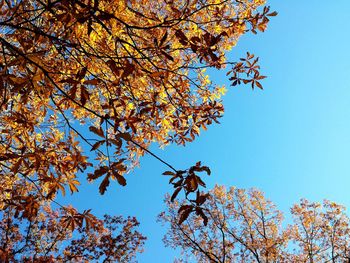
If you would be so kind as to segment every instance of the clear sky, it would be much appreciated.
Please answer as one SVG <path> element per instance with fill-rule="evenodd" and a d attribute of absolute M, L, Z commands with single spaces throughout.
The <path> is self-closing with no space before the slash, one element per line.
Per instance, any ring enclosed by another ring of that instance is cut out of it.
<path fill-rule="evenodd" d="M 291 205 L 303 197 L 316 201 L 329 199 L 350 207 L 350 91 L 350 0 L 327 1 L 323 0 L 270 0 L 271 8 L 279 12 L 279 16 L 273 18 L 267 31 L 263 34 L 244 36 L 236 47 L 230 54 L 231 59 L 235 60 L 249 51 L 259 56 L 263 74 L 269 77 L 263 82 L 265 90 L 252 90 L 248 87 L 240 87 L 230 88 L 224 99 L 225 113 L 220 125 L 213 125 L 194 142 L 184 147 L 172 146 L 160 151 L 155 145 L 152 150 L 179 169 L 185 169 L 200 160 L 212 169 L 212 177 L 205 178 L 209 188 L 217 184 L 232 185 L 242 188 L 256 187 L 264 191 L 267 197 L 276 203 L 281 210 L 287 214 Z M 169 178 L 160 175 L 167 168 L 156 160 L 148 156 L 141 160 L 141 167 L 131 174 L 127 175 L 128 185 L 123 188 L 114 183 L 108 189 L 104 196 L 98 196 L 98 183 L 91 185 L 87 184 L 80 188 L 80 193 L 73 196 L 69 201 L 81 209 L 92 208 L 95 214 L 135 215 L 141 223 L 140 231 L 148 237 L 144 253 L 139 256 L 139 262 L 165 263 L 172 262 L 175 252 L 169 248 L 165 248 L 161 240 L 166 230 L 156 222 L 156 215 L 162 211 L 164 194 L 172 190 L 167 183 Z M 212 80 L 228 84 L 228 81 L 224 74 L 212 74 Z"/>

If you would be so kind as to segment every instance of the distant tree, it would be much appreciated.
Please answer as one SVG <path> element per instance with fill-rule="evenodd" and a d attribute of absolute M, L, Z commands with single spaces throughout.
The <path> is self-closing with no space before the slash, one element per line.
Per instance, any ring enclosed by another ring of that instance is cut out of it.
<path fill-rule="evenodd" d="M 300 203 L 293 206 L 291 212 L 294 219 L 294 224 L 292 227 L 291 236 L 291 240 L 299 246 L 294 255 L 292 255 L 292 259 L 301 262 L 350 262 L 350 223 L 349 218 L 345 212 L 345 207 L 329 201 L 325 199 L 322 205 L 319 203 L 312 203 L 307 200 L 302 199 Z"/>
<path fill-rule="evenodd" d="M 216 186 L 210 193 L 203 209 L 208 218 L 202 219 L 194 215 L 184 216 L 185 211 L 178 201 L 171 202 L 169 196 L 166 200 L 167 210 L 159 215 L 159 221 L 170 227 L 164 239 L 165 244 L 173 248 L 181 248 L 183 255 L 181 262 L 186 262 L 189 258 L 198 262 L 284 262 L 349 262 L 349 250 L 350 234 L 349 219 L 345 212 L 344 207 L 329 201 L 324 201 L 322 205 L 318 203 L 311 203 L 305 200 L 301 200 L 300 204 L 294 205 L 291 211 L 295 223 L 283 228 L 283 216 L 273 203 L 265 198 L 262 192 L 254 189 L 248 191 L 232 187 L 228 190 L 222 186 Z M 178 210 L 185 219 L 182 223 L 178 221 L 177 216 Z M 206 220 L 206 226 L 202 221 Z"/>
<path fill-rule="evenodd" d="M 199 172 L 211 173 L 209 168 L 198 163 L 189 169 L 180 171 L 147 149 L 153 141 L 163 146 L 173 143 L 182 144 L 193 141 L 200 131 L 220 118 L 224 110 L 220 98 L 225 92 L 225 88 L 212 83 L 205 72 L 207 68 L 226 69 L 233 86 L 243 83 L 262 89 L 260 81 L 265 77 L 259 74 L 258 59 L 251 54 L 237 62 L 226 61 L 226 53 L 235 46 L 240 36 L 248 32 L 265 31 L 270 16 L 276 16 L 262 0 L 206 0 L 167 0 L 161 1 L 137 0 L 0 0 L 0 171 L 1 183 L 0 204 L 3 220 L 6 216 L 11 216 L 12 222 L 34 224 L 43 211 L 57 204 L 56 197 L 58 193 L 65 195 L 66 191 L 77 192 L 82 178 L 79 173 L 88 172 L 86 177 L 90 181 L 100 180 L 99 193 L 104 194 L 112 179 L 123 186 L 127 185 L 124 175 L 138 165 L 138 158 L 147 152 L 169 167 L 170 171 L 164 173 L 172 176 L 170 183 L 174 185 L 174 200 L 180 192 L 184 193 L 190 206 L 199 210 L 200 206 L 191 196 L 200 195 L 199 188 L 206 186 L 199 176 Z M 86 214 L 77 212 L 69 217 L 72 208 L 62 207 L 54 225 L 59 225 L 64 214 L 73 220 L 79 219 L 80 224 L 70 223 L 71 231 L 86 221 Z M 86 148 L 95 155 L 95 162 L 89 162 Z"/>
<path fill-rule="evenodd" d="M 142 252 L 142 248 L 145 238 L 134 229 L 139 225 L 135 218 L 128 218 L 105 216 L 103 220 L 99 220 L 88 211 L 79 214 L 74 208 L 70 207 L 54 211 L 48 206 L 43 206 L 34 217 L 26 218 L 26 215 L 16 215 L 17 211 L 10 206 L 3 210 L 0 225 L 0 262 L 99 262 L 134 262 L 137 253 Z"/>

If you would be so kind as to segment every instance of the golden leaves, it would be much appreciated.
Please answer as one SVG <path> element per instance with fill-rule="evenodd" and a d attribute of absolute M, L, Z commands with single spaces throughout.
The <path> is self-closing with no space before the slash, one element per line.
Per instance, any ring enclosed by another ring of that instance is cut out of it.
<path fill-rule="evenodd" d="M 77 192 L 80 184 L 77 174 L 94 165 L 94 169 L 88 175 L 88 181 L 100 180 L 99 193 L 104 194 L 112 179 L 122 186 L 126 185 L 125 173 L 137 165 L 139 157 L 148 152 L 167 165 L 173 167 L 148 150 L 151 143 L 156 142 L 163 146 L 170 143 L 185 144 L 192 141 L 200 134 L 201 128 L 205 129 L 214 122 L 218 123 L 223 114 L 223 108 L 220 99 L 226 90 L 213 84 L 203 69 L 213 67 L 220 69 L 232 64 L 233 83 L 251 83 L 253 87 L 262 88 L 260 81 L 264 78 L 260 74 L 256 59 L 249 54 L 247 59 L 238 63 L 226 62 L 225 51 L 233 47 L 240 36 L 248 31 L 265 30 L 269 17 L 276 14 L 265 7 L 261 12 L 256 8 L 264 2 L 245 0 L 224 2 L 191 0 L 185 5 L 180 1 L 155 2 L 151 1 L 58 1 L 54 3 L 34 0 L 25 0 L 18 2 L 6 2 L 1 20 L 4 30 L 0 40 L 3 51 L 0 55 L 1 101 L 0 123 L 1 127 L 0 163 L 8 173 L 15 175 L 10 183 L 19 187 L 17 207 L 23 212 L 28 210 L 25 204 L 33 205 L 33 212 L 28 212 L 28 218 L 40 208 L 41 202 L 36 203 L 24 198 L 32 194 L 37 200 L 54 201 L 58 193 L 65 194 L 67 188 L 72 193 Z M 207 196 L 199 191 L 206 186 L 199 173 L 211 174 L 209 168 L 198 163 L 188 169 L 174 173 L 169 181 L 174 187 L 173 200 L 183 191 L 191 206 L 180 211 L 181 221 L 185 220 L 191 213 L 196 213 L 207 224 L 207 217 L 202 208 Z M 82 226 L 82 217 L 71 215 L 65 223 L 71 230 Z M 94 164 L 89 163 L 85 154 L 90 150 L 95 156 Z M 248 78 L 242 78 L 239 74 L 246 74 Z"/>

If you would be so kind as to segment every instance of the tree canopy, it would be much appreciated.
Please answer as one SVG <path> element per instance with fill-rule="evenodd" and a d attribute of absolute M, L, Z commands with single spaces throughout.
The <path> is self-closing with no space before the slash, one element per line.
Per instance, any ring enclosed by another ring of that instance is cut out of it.
<path fill-rule="evenodd" d="M 135 1 L 131 0 L 22 0 L 14 1 L 2 0 L 0 4 L 0 169 L 1 191 L 0 196 L 2 241 L 1 258 L 8 261 L 18 259 L 17 254 L 23 254 L 22 260 L 33 260 L 27 255 L 32 248 L 37 260 L 45 261 L 49 259 L 62 261 L 84 257 L 96 259 L 102 252 L 113 261 L 128 251 L 131 259 L 142 243 L 144 238 L 132 229 L 138 224 L 134 220 L 111 217 L 99 220 L 88 211 L 80 212 L 73 208 L 60 205 L 56 199 L 57 195 L 77 192 L 81 181 L 86 178 L 90 181 L 99 180 L 99 193 L 104 194 L 112 179 L 124 187 L 127 183 L 125 175 L 138 165 L 138 158 L 147 152 L 171 169 L 163 174 L 171 176 L 170 182 L 174 187 L 173 200 L 182 191 L 189 202 L 185 208 L 187 214 L 195 211 L 205 219 L 201 206 L 207 197 L 198 190 L 206 185 L 200 177 L 200 172 L 210 173 L 210 169 L 199 162 L 188 169 L 178 170 L 148 149 L 151 143 L 158 143 L 161 147 L 173 143 L 184 145 L 194 140 L 199 133 L 221 117 L 224 109 L 220 99 L 226 89 L 211 82 L 206 68 L 225 69 L 233 87 L 242 83 L 262 88 L 260 81 L 265 77 L 259 74 L 258 58 L 249 53 L 237 62 L 227 61 L 226 52 L 232 49 L 243 34 L 265 30 L 270 16 L 277 15 L 261 0 L 210 0 L 206 1 L 194 0 Z M 136 237 L 130 244 L 118 245 L 123 235 Z M 89 241 L 98 238 L 98 244 L 109 247 L 108 253 L 101 247 L 91 248 Z M 64 250 L 63 255 L 55 257 L 60 249 L 57 244 L 71 242 Z M 130 229 L 113 238 L 117 230 L 116 224 Z M 38 245 L 34 240 L 48 239 L 47 243 Z M 87 158 L 92 153 L 96 159 Z"/>
<path fill-rule="evenodd" d="M 15 210 L 10 207 L 5 210 L 0 221 L 0 258 L 1 262 L 94 262 L 135 262 L 135 257 L 138 252 L 142 252 L 142 248 L 145 238 L 135 229 L 139 223 L 135 218 L 125 218 L 105 215 L 103 220 L 98 219 L 87 210 L 81 215 L 72 207 L 65 207 L 64 209 L 54 210 L 47 206 L 43 206 L 36 216 L 29 219 L 22 217 L 18 217 Z M 83 219 L 86 221 L 83 226 Z"/>
<path fill-rule="evenodd" d="M 171 202 L 170 197 L 166 198 L 167 210 L 159 215 L 159 221 L 168 225 L 169 229 L 164 239 L 166 245 L 175 248 L 180 248 L 184 255 L 181 262 L 186 262 L 191 259 L 197 262 L 291 262 L 348 262 L 350 258 L 350 231 L 349 218 L 345 212 L 345 207 L 327 200 L 322 203 L 313 202 L 303 199 L 291 208 L 291 215 L 293 219 L 293 223 L 286 225 L 283 221 L 283 215 L 270 200 L 266 199 L 261 191 L 254 189 L 246 190 L 233 187 L 227 189 L 223 186 L 214 186 L 203 209 L 208 216 L 208 223 L 205 227 L 200 218 L 190 215 L 181 225 L 177 219 L 178 209 L 182 210 L 179 201 Z"/>

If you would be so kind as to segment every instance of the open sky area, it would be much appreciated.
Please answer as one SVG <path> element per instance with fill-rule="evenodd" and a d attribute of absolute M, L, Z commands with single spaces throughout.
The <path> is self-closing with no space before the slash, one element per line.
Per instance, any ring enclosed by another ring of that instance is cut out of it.
<path fill-rule="evenodd" d="M 225 113 L 220 125 L 212 125 L 194 142 L 184 147 L 174 145 L 162 150 L 154 145 L 151 150 L 179 169 L 186 169 L 200 160 L 211 168 L 212 175 L 205 179 L 210 189 L 216 184 L 244 188 L 256 187 L 264 192 L 288 218 L 289 208 L 294 203 L 304 197 L 313 201 L 332 200 L 350 208 L 350 115 L 350 50 L 349 18 L 350 0 L 327 1 L 321 0 L 300 0 L 286 1 L 270 0 L 269 5 L 280 14 L 271 20 L 267 31 L 262 34 L 244 36 L 229 56 L 231 60 L 237 60 L 249 51 L 260 57 L 261 72 L 268 77 L 263 83 L 265 89 L 252 91 L 250 87 L 230 87 L 224 99 Z M 110 214 L 136 216 L 141 223 L 139 230 L 148 237 L 144 253 L 138 257 L 139 262 L 172 262 L 177 252 L 169 248 L 165 248 L 161 240 L 167 229 L 156 222 L 156 217 L 164 208 L 163 199 L 166 192 L 172 191 L 167 178 L 161 175 L 167 168 L 149 155 L 141 159 L 140 167 L 127 176 L 128 186 L 124 188 L 115 183 L 111 185 L 104 196 L 98 195 L 98 183 L 82 185 L 79 193 L 64 201 L 72 203 L 81 209 L 91 208 L 96 215 Z M 215 82 L 230 85 L 224 71 L 219 73 L 213 71 L 210 78 Z"/>

